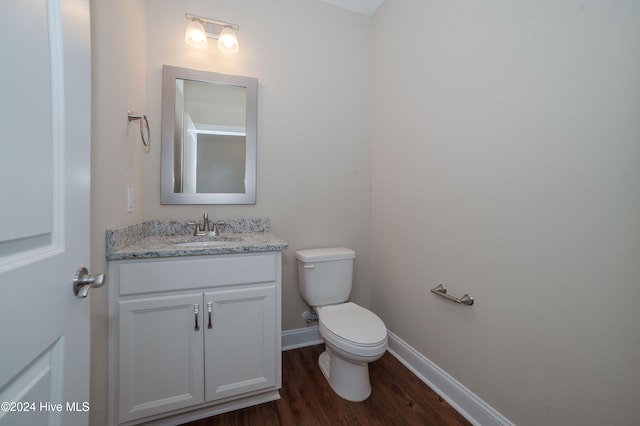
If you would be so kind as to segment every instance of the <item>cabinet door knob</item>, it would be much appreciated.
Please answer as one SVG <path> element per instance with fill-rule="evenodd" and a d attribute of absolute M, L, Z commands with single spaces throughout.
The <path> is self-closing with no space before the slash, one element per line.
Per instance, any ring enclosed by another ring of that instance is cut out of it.
<path fill-rule="evenodd" d="M 194 304 L 194 309 L 195 327 L 195 331 L 199 331 L 198 317 L 199 311 L 199 304 Z"/>
<path fill-rule="evenodd" d="M 212 302 L 208 302 L 207 304 L 208 318 L 208 329 L 211 329 L 212 327 Z"/>

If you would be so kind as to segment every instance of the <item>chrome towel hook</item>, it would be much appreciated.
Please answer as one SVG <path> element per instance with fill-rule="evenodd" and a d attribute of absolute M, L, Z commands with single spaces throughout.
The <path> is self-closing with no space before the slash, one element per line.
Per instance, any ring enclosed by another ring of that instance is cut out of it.
<path fill-rule="evenodd" d="M 137 120 L 140 120 L 140 135 L 146 152 L 149 152 L 150 148 L 150 129 L 148 120 L 146 115 L 142 115 L 129 111 L 128 112 L 128 120 L 129 122 Z M 143 120 L 146 127 L 146 138 L 145 133 L 143 129 Z"/>

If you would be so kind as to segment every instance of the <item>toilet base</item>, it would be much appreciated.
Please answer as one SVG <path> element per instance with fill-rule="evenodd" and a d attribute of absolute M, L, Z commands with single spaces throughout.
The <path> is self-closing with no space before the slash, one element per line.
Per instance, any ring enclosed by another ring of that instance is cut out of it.
<path fill-rule="evenodd" d="M 325 350 L 319 357 L 318 362 L 320 369 L 334 391 L 341 397 L 349 401 L 358 402 L 366 400 L 371 395 L 371 387 L 369 377 L 368 363 L 354 362 L 348 360 L 331 350 L 328 345 L 325 345 Z"/>

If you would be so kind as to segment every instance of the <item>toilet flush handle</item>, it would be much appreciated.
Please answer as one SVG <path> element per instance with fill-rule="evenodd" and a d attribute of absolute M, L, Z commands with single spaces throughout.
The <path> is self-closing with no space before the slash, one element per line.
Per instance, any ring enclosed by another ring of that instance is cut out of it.
<path fill-rule="evenodd" d="M 311 264 L 312 265 L 305 265 L 303 266 L 305 270 L 306 269 L 315 269 L 315 265 Z"/>

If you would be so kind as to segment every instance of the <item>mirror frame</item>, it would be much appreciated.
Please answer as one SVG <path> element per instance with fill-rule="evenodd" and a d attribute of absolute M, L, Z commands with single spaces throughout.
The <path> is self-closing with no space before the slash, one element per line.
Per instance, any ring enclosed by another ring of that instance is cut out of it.
<path fill-rule="evenodd" d="M 161 176 L 161 204 L 256 204 L 257 133 L 257 94 L 258 82 L 255 78 L 223 74 L 164 65 L 163 64 L 162 93 Z M 174 121 L 176 90 L 176 79 L 192 80 L 224 85 L 238 86 L 246 88 L 246 144 L 245 167 L 245 193 L 174 193 L 174 133 L 175 125 Z"/>

